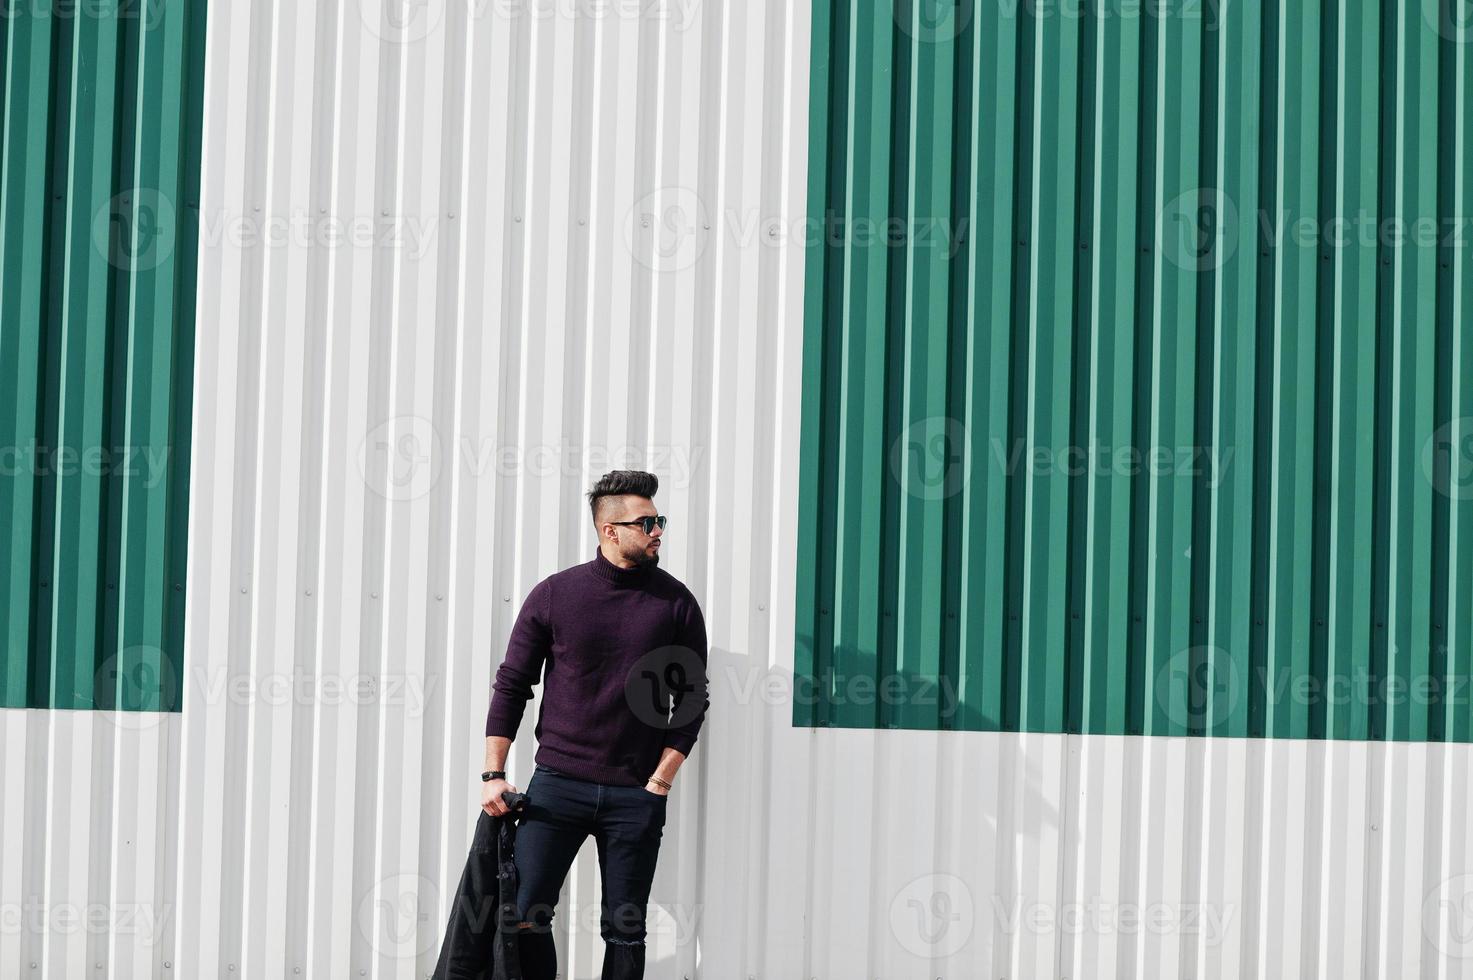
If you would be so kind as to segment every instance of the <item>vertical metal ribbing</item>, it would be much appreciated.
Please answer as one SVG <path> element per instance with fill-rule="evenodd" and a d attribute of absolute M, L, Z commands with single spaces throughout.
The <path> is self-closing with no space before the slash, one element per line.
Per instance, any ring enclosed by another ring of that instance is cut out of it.
<path fill-rule="evenodd" d="M 809 713 L 851 726 L 1429 740 L 1470 727 L 1466 710 L 1424 697 L 1415 706 L 1384 691 L 1455 680 L 1462 595 L 1458 550 L 1460 377 L 1462 252 L 1451 244 L 1417 244 L 1416 230 L 1456 221 L 1469 157 L 1458 29 L 1413 4 L 1350 9 L 1324 3 L 1130 6 L 1104 1 L 1055 7 L 955 5 L 955 30 L 921 18 L 914 4 L 838 4 L 837 30 L 814 48 L 848 69 L 845 82 L 813 97 L 826 128 L 827 202 L 905 227 L 966 219 L 972 227 L 949 264 L 919 249 L 845 240 L 815 247 L 808 314 L 812 468 L 803 478 L 803 507 L 817 522 L 799 577 L 815 606 L 812 661 L 873 672 L 875 681 L 931 679 L 962 692 L 953 720 L 902 703 L 889 713 L 822 704 Z M 918 481 L 922 464 L 956 461 L 961 476 L 936 504 Z M 894 56 L 875 60 L 873 38 L 889 35 Z M 875 445 L 874 406 L 884 404 L 884 438 Z M 1442 475 L 1422 460 L 1443 446 Z M 889 179 L 888 205 L 872 191 Z"/>
<path fill-rule="evenodd" d="M 183 540 L 186 526 L 196 224 L 189 186 L 197 186 L 203 5 L 195 0 L 158 0 L 137 4 L 112 1 L 83 5 L 7 4 L 5 9 L 3 271 L 0 323 L 7 391 L 0 434 L 9 461 L 0 486 L 8 543 L 1 584 L 6 644 L 0 679 L 0 704 L 11 706 L 177 710 L 182 659 Z"/>

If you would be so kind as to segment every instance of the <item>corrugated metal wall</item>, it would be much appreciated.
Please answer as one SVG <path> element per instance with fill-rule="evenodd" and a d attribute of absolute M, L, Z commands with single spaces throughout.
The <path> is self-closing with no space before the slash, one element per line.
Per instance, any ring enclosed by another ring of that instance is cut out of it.
<path fill-rule="evenodd" d="M 673 978 L 1265 977 L 1473 977 L 1473 828 L 1468 819 L 1469 746 L 794 727 L 800 389 L 810 21 L 807 4 L 762 2 L 603 6 L 606 16 L 507 17 L 494 5 L 236 2 L 212 4 L 208 40 L 187 651 L 183 714 L 0 710 L 0 976 L 407 978 L 426 975 L 474 821 L 486 697 L 517 603 L 541 574 L 586 557 L 592 542 L 578 492 L 610 463 L 650 466 L 666 479 L 659 503 L 673 518 L 664 561 L 693 587 L 706 610 L 713 652 L 711 718 L 676 787 L 653 896 L 650 978 Z M 597 874 L 591 844 L 573 869 L 559 914 L 568 976 L 598 975 Z M 530 722 L 513 750 L 512 771 L 525 782 L 532 748 Z"/>
<path fill-rule="evenodd" d="M 198 186 L 204 4 L 201 0 L 53 3 L 5 1 L 0 21 L 3 130 L 0 157 L 0 498 L 0 706 L 178 710 L 183 634 Z"/>
<path fill-rule="evenodd" d="M 607 468 L 639 464 L 662 475 L 668 564 L 703 601 L 717 663 L 762 673 L 784 659 L 793 624 L 774 621 L 774 602 L 793 588 L 781 558 L 795 514 L 779 507 L 795 477 L 799 334 L 773 325 L 800 322 L 802 249 L 787 236 L 803 217 L 806 12 L 784 0 L 727 4 L 276 3 L 257 0 L 213 7 L 207 68 L 200 318 L 214 327 L 199 336 L 188 651 L 178 824 L 177 928 L 166 950 L 180 976 L 422 977 L 429 974 L 477 813 L 485 715 L 493 672 L 522 599 L 541 576 L 592 556 L 595 540 L 581 493 Z M 727 784 L 757 777 L 785 707 L 713 720 L 676 786 L 655 889 L 651 976 L 693 975 L 698 955 L 733 964 L 762 958 L 758 936 L 770 926 L 784 955 L 801 948 L 802 923 L 763 909 L 739 886 L 753 848 L 703 832 L 706 808 L 727 809 Z M 570 877 L 559 940 L 575 977 L 598 975 L 597 876 L 591 843 Z M 306 674 L 324 679 L 320 695 L 267 697 L 270 683 Z M 529 779 L 535 705 L 511 758 L 515 780 Z M 232 697 L 232 681 L 263 685 L 255 697 Z M 760 818 L 739 829 L 742 840 L 766 832 Z"/>
<path fill-rule="evenodd" d="M 830 233 L 810 252 L 797 666 L 824 694 L 794 707 L 797 723 L 836 726 L 1473 741 L 1473 330 L 1470 326 L 1470 29 L 1449 3 L 1151 2 L 1116 0 L 1033 5 L 840 0 L 815 4 L 810 210 Z M 854 679 L 895 685 L 892 698 L 845 696 Z"/>

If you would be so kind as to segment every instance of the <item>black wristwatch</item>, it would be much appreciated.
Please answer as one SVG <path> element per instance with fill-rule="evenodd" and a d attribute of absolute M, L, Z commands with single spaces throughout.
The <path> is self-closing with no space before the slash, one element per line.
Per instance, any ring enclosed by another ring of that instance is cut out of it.
<path fill-rule="evenodd" d="M 505 779 L 507 775 L 505 771 L 501 771 L 487 771 L 482 773 L 481 777 L 483 782 L 488 782 L 497 779 Z"/>

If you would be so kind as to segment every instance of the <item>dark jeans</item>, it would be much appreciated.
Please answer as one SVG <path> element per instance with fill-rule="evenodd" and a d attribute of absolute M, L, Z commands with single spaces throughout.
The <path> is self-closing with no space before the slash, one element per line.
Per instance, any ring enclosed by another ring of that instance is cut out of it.
<path fill-rule="evenodd" d="M 520 952 L 525 980 L 554 980 L 557 964 L 551 922 L 563 883 L 580 847 L 590 833 L 595 837 L 602 888 L 601 935 L 605 943 L 602 980 L 638 980 L 644 976 L 646 909 L 665 821 L 668 797 L 636 787 L 607 785 L 572 777 L 538 764 L 526 791 L 530 802 L 518 825 L 514 858 L 519 878 L 517 921 L 533 925 L 521 931 Z"/>

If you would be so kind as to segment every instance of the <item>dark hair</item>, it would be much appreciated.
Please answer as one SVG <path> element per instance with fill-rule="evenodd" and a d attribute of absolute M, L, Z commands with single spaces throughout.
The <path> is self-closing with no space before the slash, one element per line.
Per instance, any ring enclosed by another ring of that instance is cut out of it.
<path fill-rule="evenodd" d="M 600 502 L 602 498 L 611 496 L 632 495 L 652 499 L 658 490 L 659 484 L 658 477 L 649 472 L 633 470 L 616 470 L 607 473 L 597 481 L 587 494 L 593 519 L 597 522 Z"/>

